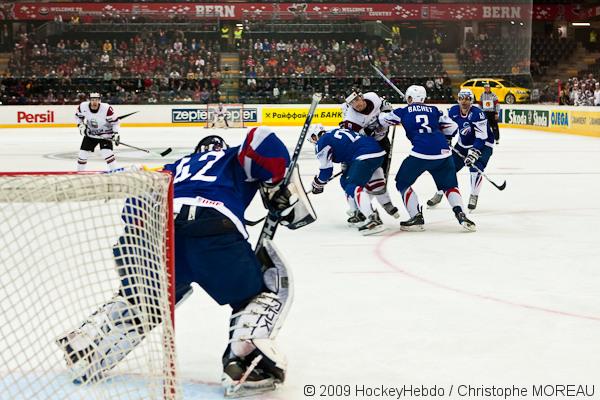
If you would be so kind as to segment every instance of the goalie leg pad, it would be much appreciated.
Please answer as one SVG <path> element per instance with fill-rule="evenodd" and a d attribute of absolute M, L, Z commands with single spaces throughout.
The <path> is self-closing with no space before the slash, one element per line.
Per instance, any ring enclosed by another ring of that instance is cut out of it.
<path fill-rule="evenodd" d="M 261 339 L 275 339 L 287 315 L 293 299 L 293 281 L 291 273 L 287 267 L 285 262 L 271 240 L 266 240 L 263 247 L 264 251 L 258 255 L 264 269 L 263 278 L 265 286 L 268 290 L 257 295 L 240 311 L 231 316 L 231 350 L 236 357 L 244 357 L 251 353 L 256 347 L 252 340 Z"/>
<path fill-rule="evenodd" d="M 113 368 L 144 339 L 144 328 L 137 309 L 120 296 L 116 296 L 88 318 L 80 327 L 56 338 L 56 343 L 65 353 L 65 359 L 72 372 L 75 383 L 82 383 L 93 382 L 103 379 L 105 373 Z"/>
<path fill-rule="evenodd" d="M 235 386 L 243 385 L 248 378 L 252 376 L 256 383 L 251 385 L 265 385 L 274 389 L 274 385 L 284 381 L 287 367 L 287 361 L 285 357 L 278 349 L 274 340 L 279 332 L 290 308 L 293 298 L 293 282 L 291 274 L 277 249 L 270 240 L 266 240 L 259 257 L 265 268 L 263 277 L 265 286 L 268 290 L 256 296 L 240 311 L 232 315 L 230 325 L 229 354 L 224 364 L 223 384 L 226 388 L 226 393 L 236 391 Z M 241 368 L 244 372 L 237 375 L 231 373 L 232 365 Z M 261 379 L 254 378 L 257 374 Z"/>

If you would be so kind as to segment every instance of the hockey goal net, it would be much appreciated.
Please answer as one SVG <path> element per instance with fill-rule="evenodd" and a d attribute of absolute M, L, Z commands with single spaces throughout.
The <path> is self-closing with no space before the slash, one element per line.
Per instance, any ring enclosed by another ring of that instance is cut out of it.
<path fill-rule="evenodd" d="M 206 105 L 207 124 L 206 128 L 242 128 L 246 127 L 245 123 L 249 118 L 243 104 L 223 103 L 210 103 Z"/>
<path fill-rule="evenodd" d="M 115 173 L 0 173 L 0 399 L 176 399 L 179 395 L 176 372 L 173 320 L 172 191 L 171 176 L 165 173 L 144 171 L 126 171 Z M 79 352 L 68 353 L 58 340 L 68 332 L 80 332 L 79 338 L 87 347 Z M 98 323 L 99 309 L 110 309 L 104 315 L 111 323 Z M 96 329 L 89 329 L 92 320 L 96 321 Z"/>

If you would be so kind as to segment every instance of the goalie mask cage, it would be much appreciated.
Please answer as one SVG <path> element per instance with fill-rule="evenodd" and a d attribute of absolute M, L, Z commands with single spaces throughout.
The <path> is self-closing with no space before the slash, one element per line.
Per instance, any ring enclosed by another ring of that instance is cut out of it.
<path fill-rule="evenodd" d="M 229 128 L 242 128 L 246 127 L 245 122 L 251 118 L 247 115 L 249 111 L 244 109 L 244 104 L 240 103 L 223 103 L 224 114 L 226 117 Z M 218 120 L 219 103 L 208 103 L 206 106 L 206 113 L 207 117 L 206 122 L 206 128 L 213 128 L 213 123 L 215 128 L 225 128 L 227 127 L 223 121 Z"/>
<path fill-rule="evenodd" d="M 114 173 L 0 173 L 0 399 L 180 399 L 180 389 L 177 383 L 173 319 L 174 302 L 173 277 L 172 177 L 167 173 L 144 171 L 127 171 Z M 55 343 L 58 337 L 79 328 L 86 319 L 110 300 L 117 293 L 123 293 L 128 305 L 134 303 L 137 311 L 133 329 L 143 333 L 143 340 L 113 368 L 103 373 L 99 379 L 80 384 L 73 383 L 78 376 L 75 365 L 68 366 L 64 351 Z M 120 263 L 117 249 L 120 242 L 122 255 Z"/>

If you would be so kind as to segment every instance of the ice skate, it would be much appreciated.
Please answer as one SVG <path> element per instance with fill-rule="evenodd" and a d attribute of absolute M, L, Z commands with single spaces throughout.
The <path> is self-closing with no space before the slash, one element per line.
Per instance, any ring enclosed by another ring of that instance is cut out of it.
<path fill-rule="evenodd" d="M 433 208 L 438 205 L 441 201 L 443 197 L 443 194 L 439 193 L 436 192 L 432 198 L 427 201 L 427 204 L 428 208 Z"/>
<path fill-rule="evenodd" d="M 403 231 L 424 231 L 424 218 L 422 212 L 418 212 L 415 216 L 410 219 L 409 220 L 400 222 L 400 229 Z"/>
<path fill-rule="evenodd" d="M 362 223 L 358 228 L 359 233 L 365 236 L 376 234 L 382 232 L 385 228 L 377 212 L 374 212 L 371 216 Z"/>
<path fill-rule="evenodd" d="M 383 204 L 382 206 L 387 213 L 397 219 L 400 217 L 399 211 L 397 207 L 396 207 L 390 202 Z"/>
<path fill-rule="evenodd" d="M 462 210 L 460 206 L 455 206 L 453 210 L 458 221 L 467 231 L 474 232 L 476 231 L 476 227 L 475 223 L 468 219 L 465 214 Z"/>
<path fill-rule="evenodd" d="M 478 195 L 470 195 L 468 206 L 468 209 L 472 211 L 476 209 L 478 199 Z"/>
<path fill-rule="evenodd" d="M 366 220 L 366 218 L 359 210 L 355 210 L 350 216 L 347 220 L 348 226 L 353 227 L 355 227 Z"/>
<path fill-rule="evenodd" d="M 230 398 L 235 398 L 251 396 L 275 390 L 281 382 L 272 375 L 255 366 L 253 362 L 250 366 L 243 360 L 236 358 L 229 361 L 224 368 L 222 379 L 222 384 L 225 388 L 225 397 Z"/>

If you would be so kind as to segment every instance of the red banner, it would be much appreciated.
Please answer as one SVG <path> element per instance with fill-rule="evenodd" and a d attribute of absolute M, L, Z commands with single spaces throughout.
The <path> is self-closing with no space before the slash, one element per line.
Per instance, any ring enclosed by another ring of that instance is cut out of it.
<path fill-rule="evenodd" d="M 50 20 L 59 15 L 65 18 L 75 15 L 85 15 L 93 17 L 107 17 L 119 15 L 141 16 L 167 18 L 175 16 L 183 16 L 194 19 L 218 18 L 225 20 L 260 19 L 281 19 L 304 18 L 308 20 L 325 20 L 355 17 L 361 20 L 403 21 L 432 20 L 454 21 L 473 20 L 561 20 L 571 21 L 583 19 L 589 14 L 598 15 L 597 7 L 592 7 L 588 10 L 579 5 L 552 5 L 494 4 L 381 4 L 355 3 L 152 3 L 148 4 L 134 3 L 68 3 L 16 3 L 0 5 L 0 19 L 29 20 Z"/>
<path fill-rule="evenodd" d="M 593 6 L 588 9 L 586 15 L 587 18 L 591 18 L 593 17 L 600 16 L 600 6 Z"/>

